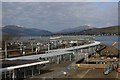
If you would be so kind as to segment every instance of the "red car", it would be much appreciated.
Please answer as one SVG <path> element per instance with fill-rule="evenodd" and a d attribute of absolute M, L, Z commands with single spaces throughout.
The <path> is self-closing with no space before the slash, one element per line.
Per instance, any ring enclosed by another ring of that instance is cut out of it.
<path fill-rule="evenodd" d="M 117 73 L 118 71 L 120 74 L 120 67 L 118 67 L 117 69 Z"/>

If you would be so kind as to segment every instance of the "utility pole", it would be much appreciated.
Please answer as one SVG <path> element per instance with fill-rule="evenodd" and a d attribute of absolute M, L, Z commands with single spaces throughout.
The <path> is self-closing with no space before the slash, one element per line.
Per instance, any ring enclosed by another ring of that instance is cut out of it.
<path fill-rule="evenodd" d="M 33 52 L 33 42 L 31 42 L 32 50 L 32 54 Z"/>
<path fill-rule="evenodd" d="M 7 53 L 7 44 L 5 40 L 5 59 L 6 59 L 8 54 Z"/>
<path fill-rule="evenodd" d="M 22 53 L 22 42 L 20 42 L 20 53 Z"/>
<path fill-rule="evenodd" d="M 38 52 L 38 47 L 36 47 L 36 51 L 35 49 L 36 55 Z"/>
<path fill-rule="evenodd" d="M 48 43 L 48 52 L 49 54 L 50 47 L 50 43 Z"/>

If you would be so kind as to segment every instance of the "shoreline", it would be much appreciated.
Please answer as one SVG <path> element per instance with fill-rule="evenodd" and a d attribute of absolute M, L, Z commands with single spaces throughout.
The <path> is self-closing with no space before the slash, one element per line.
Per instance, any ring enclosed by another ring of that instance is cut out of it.
<path fill-rule="evenodd" d="M 119 47 L 120 44 L 118 40 L 119 40 L 119 36 L 117 35 L 109 35 L 111 36 L 108 35 L 104 36 L 95 36 L 95 40 L 98 41 L 102 42 L 100 43 L 106 45 L 107 46 L 111 46 L 114 42 L 118 42 L 118 44 L 114 46 L 116 48 L 120 50 L 120 45 Z"/>
<path fill-rule="evenodd" d="M 98 52 L 101 53 L 103 53 L 105 56 L 107 54 L 112 55 L 119 55 L 120 50 L 114 46 L 107 45 L 103 43 L 101 43 L 102 46 L 106 46 L 107 47 L 102 50 Z M 118 56 L 118 57 L 119 57 L 120 56 Z"/>

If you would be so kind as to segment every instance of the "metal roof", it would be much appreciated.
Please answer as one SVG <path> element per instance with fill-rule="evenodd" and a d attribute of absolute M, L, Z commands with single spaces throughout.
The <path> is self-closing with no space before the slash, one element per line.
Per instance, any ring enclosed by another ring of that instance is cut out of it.
<path fill-rule="evenodd" d="M 13 61 L 9 60 L 2 60 L 0 63 L 2 66 L 2 68 L 13 66 L 21 65 L 25 64 L 29 64 L 37 62 L 42 62 L 38 60 L 11 60 Z"/>
<path fill-rule="evenodd" d="M 41 58 L 50 57 L 56 56 L 59 55 L 67 54 L 72 53 L 72 52 L 68 50 L 73 50 L 87 47 L 98 45 L 101 43 L 97 41 L 96 41 L 93 43 L 80 46 L 73 47 L 62 49 L 50 50 L 49 53 L 41 54 L 34 55 L 26 56 L 19 57 L 13 58 L 7 58 L 7 60 L 15 60 L 20 59 L 25 60 L 38 59 L 41 57 Z"/>
<path fill-rule="evenodd" d="M 41 62 L 37 62 L 24 64 L 13 66 L 2 68 L 0 68 L 0 72 L 11 70 L 13 70 L 19 68 L 27 67 L 37 65 L 49 63 L 49 61 L 39 61 Z"/>
<path fill-rule="evenodd" d="M 94 43 L 88 44 L 83 45 L 79 46 L 72 47 L 61 49 L 49 50 L 49 52 L 58 51 L 67 51 L 71 50 L 80 49 L 93 46 L 98 45 L 101 43 L 97 41 L 94 41 Z"/>
<path fill-rule="evenodd" d="M 65 54 L 74 53 L 70 51 L 65 52 L 67 51 L 58 51 L 56 52 L 52 52 L 43 54 L 39 54 L 26 56 L 19 57 L 13 58 L 7 58 L 7 60 L 30 60 L 39 59 L 40 57 L 43 58 L 56 56 Z"/>

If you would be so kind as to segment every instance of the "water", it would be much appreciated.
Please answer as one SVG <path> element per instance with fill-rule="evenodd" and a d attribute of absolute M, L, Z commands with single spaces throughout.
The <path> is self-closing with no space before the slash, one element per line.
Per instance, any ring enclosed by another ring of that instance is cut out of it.
<path fill-rule="evenodd" d="M 111 46 L 114 42 L 118 42 L 119 44 L 118 46 L 118 44 L 114 46 L 120 50 L 120 45 L 119 47 L 120 44 L 118 38 L 118 36 L 96 36 L 96 40 L 101 42 L 107 45 Z"/>

